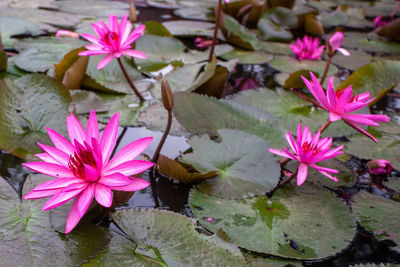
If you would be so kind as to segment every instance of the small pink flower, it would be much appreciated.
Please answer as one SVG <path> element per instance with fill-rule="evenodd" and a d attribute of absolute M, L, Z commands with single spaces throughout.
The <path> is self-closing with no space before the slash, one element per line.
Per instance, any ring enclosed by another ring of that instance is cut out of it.
<path fill-rule="evenodd" d="M 317 132 L 313 137 L 311 134 L 307 126 L 305 126 L 303 131 L 301 124 L 298 124 L 297 137 L 295 142 L 290 130 L 285 136 L 288 143 L 292 151 L 291 152 L 283 146 L 281 150 L 270 148 L 268 151 L 277 155 L 295 160 L 300 162 L 298 169 L 297 180 L 297 185 L 299 186 L 305 182 L 308 172 L 308 167 L 312 167 L 330 179 L 336 182 L 338 181 L 336 177 L 332 177 L 329 173 L 338 173 L 338 170 L 322 167 L 315 164 L 315 163 L 333 158 L 343 153 L 343 151 L 339 151 L 344 147 L 340 146 L 330 150 L 332 143 L 332 138 L 327 137 L 320 139 L 320 132 Z"/>
<path fill-rule="evenodd" d="M 231 0 L 224 0 L 224 1 L 227 5 L 230 1 Z"/>
<path fill-rule="evenodd" d="M 72 38 L 79 39 L 79 35 L 78 33 L 66 30 L 58 30 L 56 33 L 56 37 L 68 37 Z"/>
<path fill-rule="evenodd" d="M 118 24 L 118 19 L 115 15 L 110 15 L 108 21 L 108 27 L 104 22 L 100 21 L 97 24 L 91 23 L 91 25 L 98 38 L 93 35 L 85 33 L 81 34 L 83 38 L 93 43 L 84 47 L 88 50 L 79 53 L 80 56 L 100 55 L 107 55 L 98 63 L 97 68 L 101 69 L 109 63 L 114 58 L 118 58 L 124 55 L 144 59 L 148 57 L 145 54 L 139 51 L 131 49 L 131 44 L 135 42 L 144 32 L 145 26 L 141 25 L 131 32 L 132 27 L 127 18 L 126 13 L 122 18 L 120 24 Z"/>
<path fill-rule="evenodd" d="M 43 206 L 42 210 L 47 210 L 55 208 L 75 198 L 66 223 L 65 233 L 69 233 L 78 223 L 88 209 L 94 197 L 99 204 L 109 208 L 112 204 L 112 190 L 125 191 L 135 191 L 143 189 L 149 185 L 148 181 L 129 176 L 140 173 L 154 165 L 149 161 L 134 160 L 139 154 L 143 152 L 152 141 L 152 137 L 148 137 L 137 140 L 122 148 L 110 161 L 110 157 L 116 143 L 119 120 L 119 113 L 115 114 L 110 120 L 104 130 L 100 139 L 99 135 L 98 124 L 95 112 L 91 110 L 86 132 L 74 115 L 67 116 L 67 127 L 70 141 L 52 129 L 47 128 L 49 136 L 55 147 L 39 144 L 45 153 L 35 155 L 44 162 L 30 162 L 22 164 L 31 170 L 57 178 L 39 185 L 22 198 L 27 199 L 34 199 L 52 196 Z"/>
<path fill-rule="evenodd" d="M 382 19 L 382 16 L 378 16 L 374 19 L 373 24 L 374 22 L 374 27 L 377 28 L 384 26 L 388 25 L 387 24 L 387 22 Z"/>
<path fill-rule="evenodd" d="M 290 44 L 290 46 L 295 55 L 298 60 L 317 60 L 321 59 L 321 56 L 323 52 L 325 45 L 319 46 L 320 42 L 318 38 L 313 39 L 313 38 L 308 36 L 304 36 L 302 41 L 299 37 L 296 42 L 297 43 Z"/>
<path fill-rule="evenodd" d="M 212 44 L 213 40 L 205 39 L 207 38 L 198 37 L 196 38 L 195 38 L 194 42 L 196 47 L 199 48 L 204 49 L 209 47 L 213 45 Z M 220 41 L 216 40 L 216 44 L 219 44 L 219 42 Z"/>
<path fill-rule="evenodd" d="M 342 45 L 343 39 L 344 37 L 342 32 L 335 32 L 331 38 L 329 38 L 328 55 L 331 54 L 330 56 L 332 56 L 338 51 L 344 55 L 346 56 L 350 56 L 350 52 L 349 51 L 345 49 L 340 47 Z"/>
<path fill-rule="evenodd" d="M 393 166 L 390 161 L 383 159 L 379 159 L 375 160 L 372 160 L 367 163 L 367 166 L 371 174 L 380 175 L 385 175 L 389 174 L 393 170 Z"/>
<path fill-rule="evenodd" d="M 311 71 L 310 73 L 312 80 L 311 82 L 302 76 L 304 82 L 314 97 L 318 102 L 321 108 L 329 111 L 329 120 L 332 122 L 342 119 L 347 124 L 369 137 L 374 141 L 378 142 L 373 136 L 357 125 L 357 124 L 374 126 L 379 126 L 378 122 L 388 122 L 390 118 L 384 115 L 362 114 L 350 114 L 353 112 L 365 107 L 374 100 L 369 92 L 365 92 L 358 95 L 353 95 L 352 86 L 335 91 L 333 83 L 334 76 L 331 76 L 328 81 L 328 86 L 326 93 L 313 73 Z"/>

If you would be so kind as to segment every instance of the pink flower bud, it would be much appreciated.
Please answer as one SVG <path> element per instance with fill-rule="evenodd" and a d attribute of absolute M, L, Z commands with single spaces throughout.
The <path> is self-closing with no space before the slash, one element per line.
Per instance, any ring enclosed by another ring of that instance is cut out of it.
<path fill-rule="evenodd" d="M 368 162 L 367 161 L 367 166 L 371 174 L 379 175 L 390 174 L 393 169 L 393 167 L 390 161 L 383 159 L 379 159 L 375 160 L 372 160 Z"/>

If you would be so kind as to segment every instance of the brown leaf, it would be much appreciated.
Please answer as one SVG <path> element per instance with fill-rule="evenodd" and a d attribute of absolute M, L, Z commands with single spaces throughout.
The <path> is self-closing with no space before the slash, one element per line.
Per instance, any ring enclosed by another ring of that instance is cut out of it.
<path fill-rule="evenodd" d="M 86 57 L 81 57 L 76 60 L 72 65 L 65 73 L 62 83 L 68 88 L 66 89 L 78 89 L 81 87 L 81 83 L 83 79 L 85 76 L 86 69 L 88 64 L 89 58 L 89 57 L 84 56 Z"/>
<path fill-rule="evenodd" d="M 184 183 L 193 183 L 202 181 L 213 177 L 217 175 L 217 172 L 214 171 L 205 173 L 189 173 L 179 162 L 162 155 L 160 155 L 157 162 L 157 170 L 162 174 L 170 178 L 170 179 L 178 181 Z"/>
<path fill-rule="evenodd" d="M 228 73 L 228 71 L 225 67 L 219 66 L 217 66 L 214 75 L 205 83 L 193 91 L 194 92 L 200 94 L 204 94 L 213 97 L 220 98 L 224 97 L 225 93 L 225 86 Z"/>
<path fill-rule="evenodd" d="M 375 31 L 378 35 L 386 37 L 394 41 L 399 42 L 400 42 L 400 18 L 399 18 L 390 22 L 385 26 L 380 27 L 375 30 Z"/>
<path fill-rule="evenodd" d="M 317 20 L 316 16 L 313 14 L 307 14 L 305 18 L 305 31 L 310 34 L 321 36 L 324 35 L 324 31 L 323 26 L 321 22 Z"/>

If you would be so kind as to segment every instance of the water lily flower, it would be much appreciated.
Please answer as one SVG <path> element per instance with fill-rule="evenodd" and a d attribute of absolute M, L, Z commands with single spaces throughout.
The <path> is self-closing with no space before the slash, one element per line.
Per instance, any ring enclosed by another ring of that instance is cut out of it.
<path fill-rule="evenodd" d="M 127 14 L 124 14 L 119 25 L 118 18 L 111 14 L 108 20 L 108 27 L 104 22 L 100 21 L 97 24 L 91 23 L 92 28 L 98 37 L 87 33 L 82 33 L 81 36 L 92 43 L 94 43 L 84 47 L 88 50 L 79 53 L 80 56 L 100 55 L 107 55 L 98 63 L 97 68 L 101 69 L 109 63 L 114 58 L 118 58 L 124 55 L 144 59 L 148 57 L 142 52 L 131 49 L 131 44 L 135 42 L 144 32 L 145 26 L 141 25 L 131 32 L 132 27 L 127 18 Z"/>
<path fill-rule="evenodd" d="M 56 33 L 56 37 L 68 37 L 72 38 L 79 39 L 79 34 L 76 32 L 65 30 L 58 30 Z"/>
<path fill-rule="evenodd" d="M 197 48 L 204 49 L 209 47 L 212 46 L 213 42 L 213 40 L 205 39 L 207 38 L 198 37 L 196 39 L 195 37 L 194 43 Z M 220 43 L 218 42 L 220 41 L 216 40 L 216 45 Z"/>
<path fill-rule="evenodd" d="M 345 56 L 350 56 L 350 52 L 349 51 L 345 49 L 340 47 L 342 44 L 344 37 L 342 32 L 338 31 L 339 32 L 334 32 L 336 33 L 332 35 L 328 42 L 329 43 L 328 48 L 328 56 L 332 57 L 336 52 L 337 50 Z"/>
<path fill-rule="evenodd" d="M 393 166 L 390 161 L 383 159 L 378 159 L 376 160 L 372 160 L 366 163 L 369 171 L 371 174 L 380 175 L 386 175 L 392 172 L 393 168 Z"/>
<path fill-rule="evenodd" d="M 149 185 L 148 181 L 130 176 L 142 172 L 154 165 L 150 161 L 134 160 L 152 142 L 152 136 L 136 140 L 123 148 L 110 160 L 110 157 L 116 143 L 119 120 L 119 113 L 115 114 L 109 121 L 100 139 L 96 114 L 92 109 L 89 119 L 86 132 L 73 114 L 67 117 L 67 127 L 70 141 L 52 129 L 47 128 L 47 132 L 55 147 L 48 146 L 43 144 L 37 144 L 46 152 L 35 155 L 44 162 L 29 162 L 22 165 L 32 170 L 56 178 L 39 185 L 22 198 L 27 199 L 34 199 L 52 196 L 43 206 L 42 210 L 47 210 L 55 208 L 75 198 L 66 223 L 65 233 L 69 233 L 78 223 L 88 209 L 94 197 L 99 204 L 105 207 L 110 207 L 113 199 L 112 190 L 125 191 L 135 191 L 143 189 Z"/>
<path fill-rule="evenodd" d="M 387 22 L 382 19 L 382 16 L 378 16 L 374 19 L 373 24 L 374 22 L 374 27 L 377 28 L 384 26 L 388 25 L 387 24 Z"/>
<path fill-rule="evenodd" d="M 315 163 L 333 158 L 343 153 L 341 150 L 344 146 L 340 146 L 330 150 L 332 143 L 332 138 L 325 137 L 320 140 L 320 132 L 317 132 L 313 137 L 306 125 L 303 130 L 300 122 L 298 126 L 296 139 L 295 141 L 290 131 L 285 136 L 292 151 L 290 151 L 283 146 L 281 150 L 270 148 L 268 151 L 277 155 L 295 160 L 300 162 L 297 175 L 297 185 L 300 186 L 306 179 L 308 172 L 308 167 L 314 168 L 322 174 L 332 180 L 336 182 L 338 181 L 336 177 L 332 177 L 329 173 L 333 173 L 335 174 L 339 172 L 338 170 L 322 167 L 315 164 Z"/>
<path fill-rule="evenodd" d="M 313 39 L 313 38 L 305 35 L 302 41 L 299 37 L 296 42 L 297 43 L 290 44 L 290 47 L 296 56 L 297 60 L 317 60 L 321 59 L 321 56 L 323 52 L 325 46 L 323 45 L 319 46 L 320 42 L 318 38 L 317 37 Z"/>
<path fill-rule="evenodd" d="M 335 91 L 333 83 L 334 76 L 331 76 L 328 81 L 328 86 L 326 93 L 317 79 L 311 71 L 310 73 L 312 81 L 308 80 L 302 76 L 304 82 L 314 97 L 318 102 L 320 107 L 328 111 L 329 111 L 329 120 L 332 122 L 342 119 L 347 124 L 364 134 L 376 142 L 378 141 L 373 136 L 357 125 L 357 124 L 373 126 L 379 126 L 378 122 L 387 122 L 391 119 L 386 115 L 364 114 L 353 114 L 351 113 L 365 107 L 374 100 L 369 92 L 365 92 L 358 95 L 353 95 L 352 86 Z"/>

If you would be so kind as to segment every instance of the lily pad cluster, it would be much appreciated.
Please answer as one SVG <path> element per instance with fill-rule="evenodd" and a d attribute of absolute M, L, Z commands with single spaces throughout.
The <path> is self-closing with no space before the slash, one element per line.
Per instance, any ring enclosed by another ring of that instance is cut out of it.
<path fill-rule="evenodd" d="M 115 1 L 21 1 L 3 0 L 0 4 L 1 43 L 0 54 L 0 154 L 28 161 L 41 152 L 36 143 L 51 144 L 45 129 L 50 128 L 66 136 L 65 117 L 72 111 L 85 126 L 92 108 L 97 112 L 101 128 L 115 113 L 120 112 L 120 125 L 124 127 L 146 127 L 151 130 L 164 131 L 167 113 L 162 107 L 161 76 L 166 78 L 174 95 L 174 103 L 171 135 L 188 140 L 177 159 L 161 155 L 157 162 L 156 170 L 167 179 L 191 185 L 185 214 L 154 208 L 120 206 L 115 210 L 101 211 L 95 205 L 71 234 L 63 235 L 62 228 L 71 205 L 50 211 L 41 211 L 44 200 L 22 200 L 20 196 L 50 177 L 10 168 L 0 168 L 0 257 L 6 266 L 77 266 L 283 266 L 288 263 L 300 267 L 303 261 L 321 260 L 339 255 L 350 248 L 360 227 L 374 239 L 392 244 L 391 250 L 400 253 L 399 211 L 400 188 L 398 176 L 379 183 L 366 171 L 364 162 L 371 159 L 383 158 L 391 161 L 395 169 L 400 169 L 398 109 L 381 109 L 389 101 L 394 101 L 400 81 L 400 45 L 391 38 L 374 33 L 372 17 L 380 15 L 388 18 L 397 5 L 388 1 L 257 1 L 243 0 L 223 2 L 214 54 L 210 55 L 218 1 L 170 0 L 146 0 L 147 7 L 175 16 L 165 21 L 139 21 L 146 8 L 139 8 L 139 20 L 131 23 L 135 27 L 145 23 L 146 33 L 134 43 L 134 49 L 146 53 L 147 59 L 120 58 L 134 84 L 146 100 L 142 103 L 134 93 L 115 59 L 100 70 L 96 67 L 103 56 L 82 57 L 78 55 L 90 43 L 82 39 L 55 36 L 58 30 L 69 30 L 79 33 L 93 33 L 89 23 L 106 20 L 110 13 L 120 18 L 135 11 L 129 4 Z M 331 124 L 322 136 L 334 137 L 335 146 L 344 145 L 345 155 L 325 162 L 321 166 L 340 170 L 338 184 L 323 177 L 318 171 L 310 171 L 306 183 L 299 188 L 294 183 L 278 186 L 284 176 L 293 174 L 298 166 L 293 160 L 282 169 L 277 158 L 268 152 L 268 148 L 281 148 L 285 143 L 285 132 L 296 130 L 298 123 L 307 124 L 313 133 L 328 119 L 329 113 L 292 92 L 291 87 L 307 97 L 311 97 L 301 77 L 322 76 L 328 59 L 326 52 L 320 60 L 297 60 L 289 46 L 297 36 L 312 35 L 319 38 L 322 44 L 340 26 L 344 34 L 343 47 L 350 51 L 351 57 L 334 56 L 327 75 L 335 75 L 336 90 L 352 86 L 357 95 L 369 91 L 376 99 L 360 112 L 364 114 L 386 114 L 392 117 L 392 122 L 380 127 L 364 127 L 380 141 L 376 145 L 341 121 Z M 371 188 L 375 184 L 389 192 L 385 198 L 376 195 Z M 97 225 L 99 221 L 106 222 L 108 214 L 114 224 L 109 228 Z M 252 72 L 239 71 L 250 67 Z M 361 185 L 362 178 L 369 181 Z"/>

